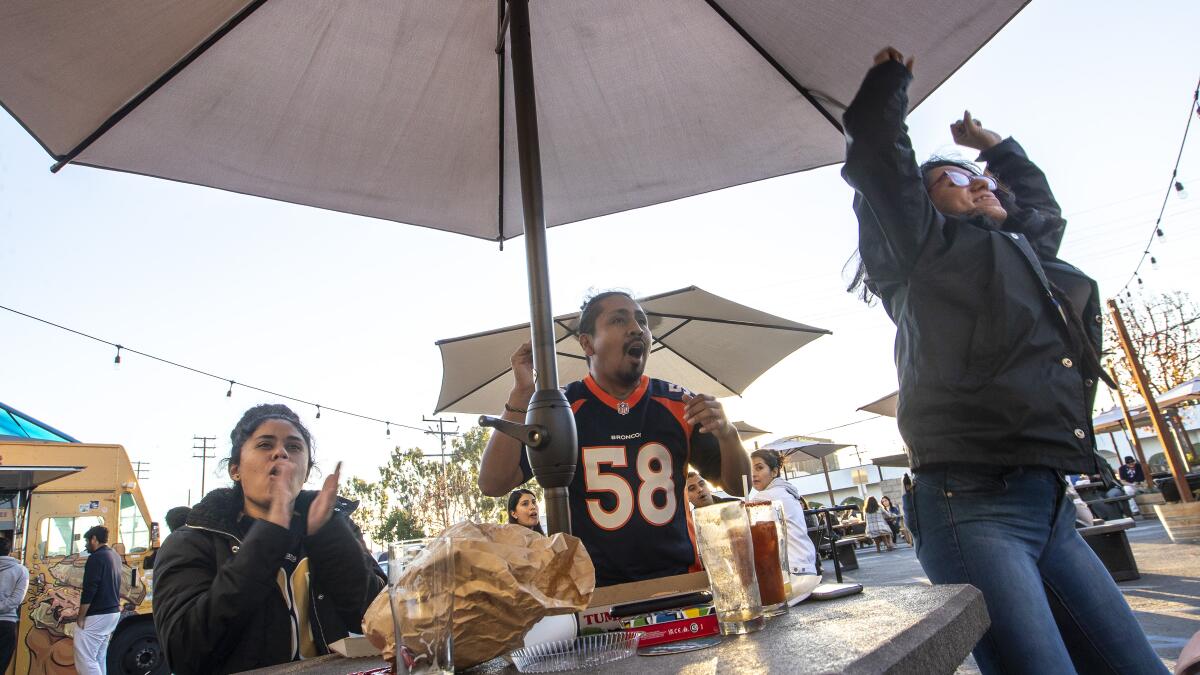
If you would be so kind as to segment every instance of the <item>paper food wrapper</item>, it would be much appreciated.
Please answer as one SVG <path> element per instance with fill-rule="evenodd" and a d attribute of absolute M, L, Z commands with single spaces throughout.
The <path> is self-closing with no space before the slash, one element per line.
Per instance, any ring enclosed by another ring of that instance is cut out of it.
<path fill-rule="evenodd" d="M 587 607 L 595 586 L 594 566 L 579 538 L 559 533 L 548 537 L 519 525 L 483 524 L 464 522 L 448 528 L 438 538 L 453 538 L 454 563 L 452 628 L 454 661 L 457 668 L 470 667 L 519 648 L 527 631 L 544 616 L 575 613 Z M 388 594 L 386 588 L 373 602 L 364 615 L 363 632 L 389 661 L 395 654 L 394 633 Z M 419 636 L 427 630 L 421 623 L 422 617 L 405 618 L 401 628 L 405 643 L 419 650 Z M 410 577 L 421 578 L 415 565 L 399 579 L 402 586 Z"/>

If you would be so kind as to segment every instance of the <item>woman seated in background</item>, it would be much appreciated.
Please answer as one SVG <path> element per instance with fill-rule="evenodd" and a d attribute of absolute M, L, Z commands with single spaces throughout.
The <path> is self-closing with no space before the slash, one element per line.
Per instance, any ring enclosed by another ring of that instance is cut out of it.
<path fill-rule="evenodd" d="M 172 671 L 178 675 L 228 673 L 285 663 L 329 653 L 328 645 L 360 630 L 364 612 L 385 584 L 372 559 L 362 548 L 348 516 L 358 505 L 337 495 L 340 466 L 326 478 L 320 491 L 301 491 L 314 465 L 311 436 L 294 412 L 282 405 L 259 405 L 246 412 L 231 433 L 231 453 L 225 462 L 234 487 L 212 490 L 188 515 L 185 525 L 166 539 L 158 552 L 154 583 L 155 626 Z"/>
<path fill-rule="evenodd" d="M 540 522 L 538 505 L 534 493 L 526 489 L 518 488 L 510 493 L 507 504 L 508 518 L 508 523 L 521 525 L 541 534 L 545 534 Z"/>
<path fill-rule="evenodd" d="M 882 542 L 886 547 L 888 551 L 894 550 L 891 530 L 889 524 L 890 514 L 882 509 L 875 497 L 871 495 L 868 499 L 864 508 L 864 513 L 866 521 L 866 536 L 876 541 L 876 543 Z"/>
<path fill-rule="evenodd" d="M 880 498 L 880 507 L 886 514 L 890 514 L 890 517 L 885 516 L 892 533 L 893 542 L 898 542 L 900 534 L 900 512 L 898 508 L 893 505 L 889 497 L 885 495 Z"/>
<path fill-rule="evenodd" d="M 760 449 L 751 453 L 752 482 L 754 490 L 751 494 L 750 501 L 768 501 L 777 500 L 782 503 L 786 520 L 788 562 L 792 576 L 792 594 L 788 602 L 793 603 L 807 597 L 820 582 L 821 578 L 818 572 L 815 546 L 808 535 L 804 501 L 796 487 L 779 477 L 782 460 L 781 454 L 773 450 Z"/>

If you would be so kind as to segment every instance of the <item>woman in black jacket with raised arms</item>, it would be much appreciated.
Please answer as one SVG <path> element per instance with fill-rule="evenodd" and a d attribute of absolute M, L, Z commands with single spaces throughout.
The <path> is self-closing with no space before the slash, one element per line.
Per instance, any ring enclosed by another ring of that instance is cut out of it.
<path fill-rule="evenodd" d="M 154 620 L 172 671 L 179 675 L 229 673 L 288 662 L 328 653 L 328 644 L 361 630 L 362 615 L 384 584 L 375 564 L 362 546 L 348 517 L 355 504 L 336 495 L 340 468 L 326 478 L 320 491 L 300 490 L 313 466 L 311 436 L 294 412 L 282 405 L 259 405 L 247 411 L 232 432 L 228 470 L 235 487 L 212 490 L 189 514 L 186 525 L 166 539 L 157 556 L 154 584 Z"/>
<path fill-rule="evenodd" d="M 880 52 L 844 118 L 848 151 L 843 176 L 854 189 L 862 265 L 856 279 L 866 297 L 877 296 L 897 326 L 895 352 L 900 388 L 897 421 L 910 452 L 915 482 L 904 498 L 904 509 L 922 567 L 934 583 L 970 583 L 983 591 L 992 625 L 973 653 L 983 673 L 1161 673 L 1165 671 L 1108 572 L 1074 529 L 1074 506 L 1065 496 L 1064 473 L 1095 472 L 1094 435 L 1090 421 L 1097 380 L 1105 377 L 1098 361 L 1101 329 L 1098 288 L 1082 271 L 1056 258 L 1066 224 L 1045 178 L 1012 138 L 1003 140 L 966 114 L 950 128 L 956 143 L 979 150 L 989 172 L 963 161 L 933 160 L 918 168 L 904 122 L 912 62 L 890 47 Z"/>

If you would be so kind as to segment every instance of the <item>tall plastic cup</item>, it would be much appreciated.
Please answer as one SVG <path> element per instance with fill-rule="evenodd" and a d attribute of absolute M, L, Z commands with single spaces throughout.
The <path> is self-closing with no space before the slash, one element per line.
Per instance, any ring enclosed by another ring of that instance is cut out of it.
<path fill-rule="evenodd" d="M 388 590 L 396 641 L 396 655 L 393 672 L 399 675 L 453 673 L 452 636 L 453 584 L 453 541 L 449 539 L 433 539 L 422 542 L 403 542 L 389 545 Z"/>
<path fill-rule="evenodd" d="M 740 501 L 710 505 L 695 509 L 693 516 L 699 539 L 701 553 L 709 578 L 715 608 L 721 631 L 724 635 L 749 633 L 762 629 L 765 624 L 757 580 L 749 519 L 746 508 Z"/>
<path fill-rule="evenodd" d="M 783 507 L 776 508 L 777 502 L 764 501 L 745 504 L 749 515 L 756 575 L 764 616 L 771 617 L 786 613 L 788 609 L 788 589 L 790 577 L 786 564 L 786 545 L 783 532 L 786 523 L 779 517 Z"/>

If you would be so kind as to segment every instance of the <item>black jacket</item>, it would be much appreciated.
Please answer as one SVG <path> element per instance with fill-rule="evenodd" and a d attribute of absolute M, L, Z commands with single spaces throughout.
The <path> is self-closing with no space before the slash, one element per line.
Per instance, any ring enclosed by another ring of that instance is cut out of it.
<path fill-rule="evenodd" d="M 298 536 L 316 492 L 304 491 L 297 497 L 295 526 L 292 531 L 265 521 L 255 521 L 243 539 L 237 523 L 243 504 L 232 488 L 211 491 L 190 513 L 186 526 L 170 534 L 158 552 L 153 586 L 155 627 L 173 673 L 180 675 L 236 672 L 291 661 L 295 638 L 309 651 L 328 653 L 328 644 L 346 636 L 349 631 L 360 632 L 363 613 L 385 583 L 372 558 L 363 550 L 348 517 L 358 504 L 339 498 L 330 521 L 313 536 Z M 296 637 L 293 632 L 287 589 L 289 581 L 301 617 L 308 616 Z M 283 569 L 285 558 L 300 542 L 306 557 L 298 562 L 290 581 Z"/>
<path fill-rule="evenodd" d="M 856 190 L 855 209 L 860 225 L 860 251 L 871 288 L 897 326 L 895 353 L 900 389 L 897 419 L 915 468 L 944 463 L 1045 466 L 1072 472 L 1095 471 L 1091 414 L 1099 368 L 1096 357 L 1102 334 L 1098 291 L 1093 280 L 1056 257 L 1066 223 L 1043 175 L 1014 140 L 1007 139 L 979 156 L 1012 194 L 1002 199 L 1010 215 L 999 230 L 985 218 L 944 216 L 934 209 L 924 186 L 904 122 L 910 73 L 900 63 L 889 61 L 870 70 L 844 118 L 848 154 L 842 177 Z"/>

